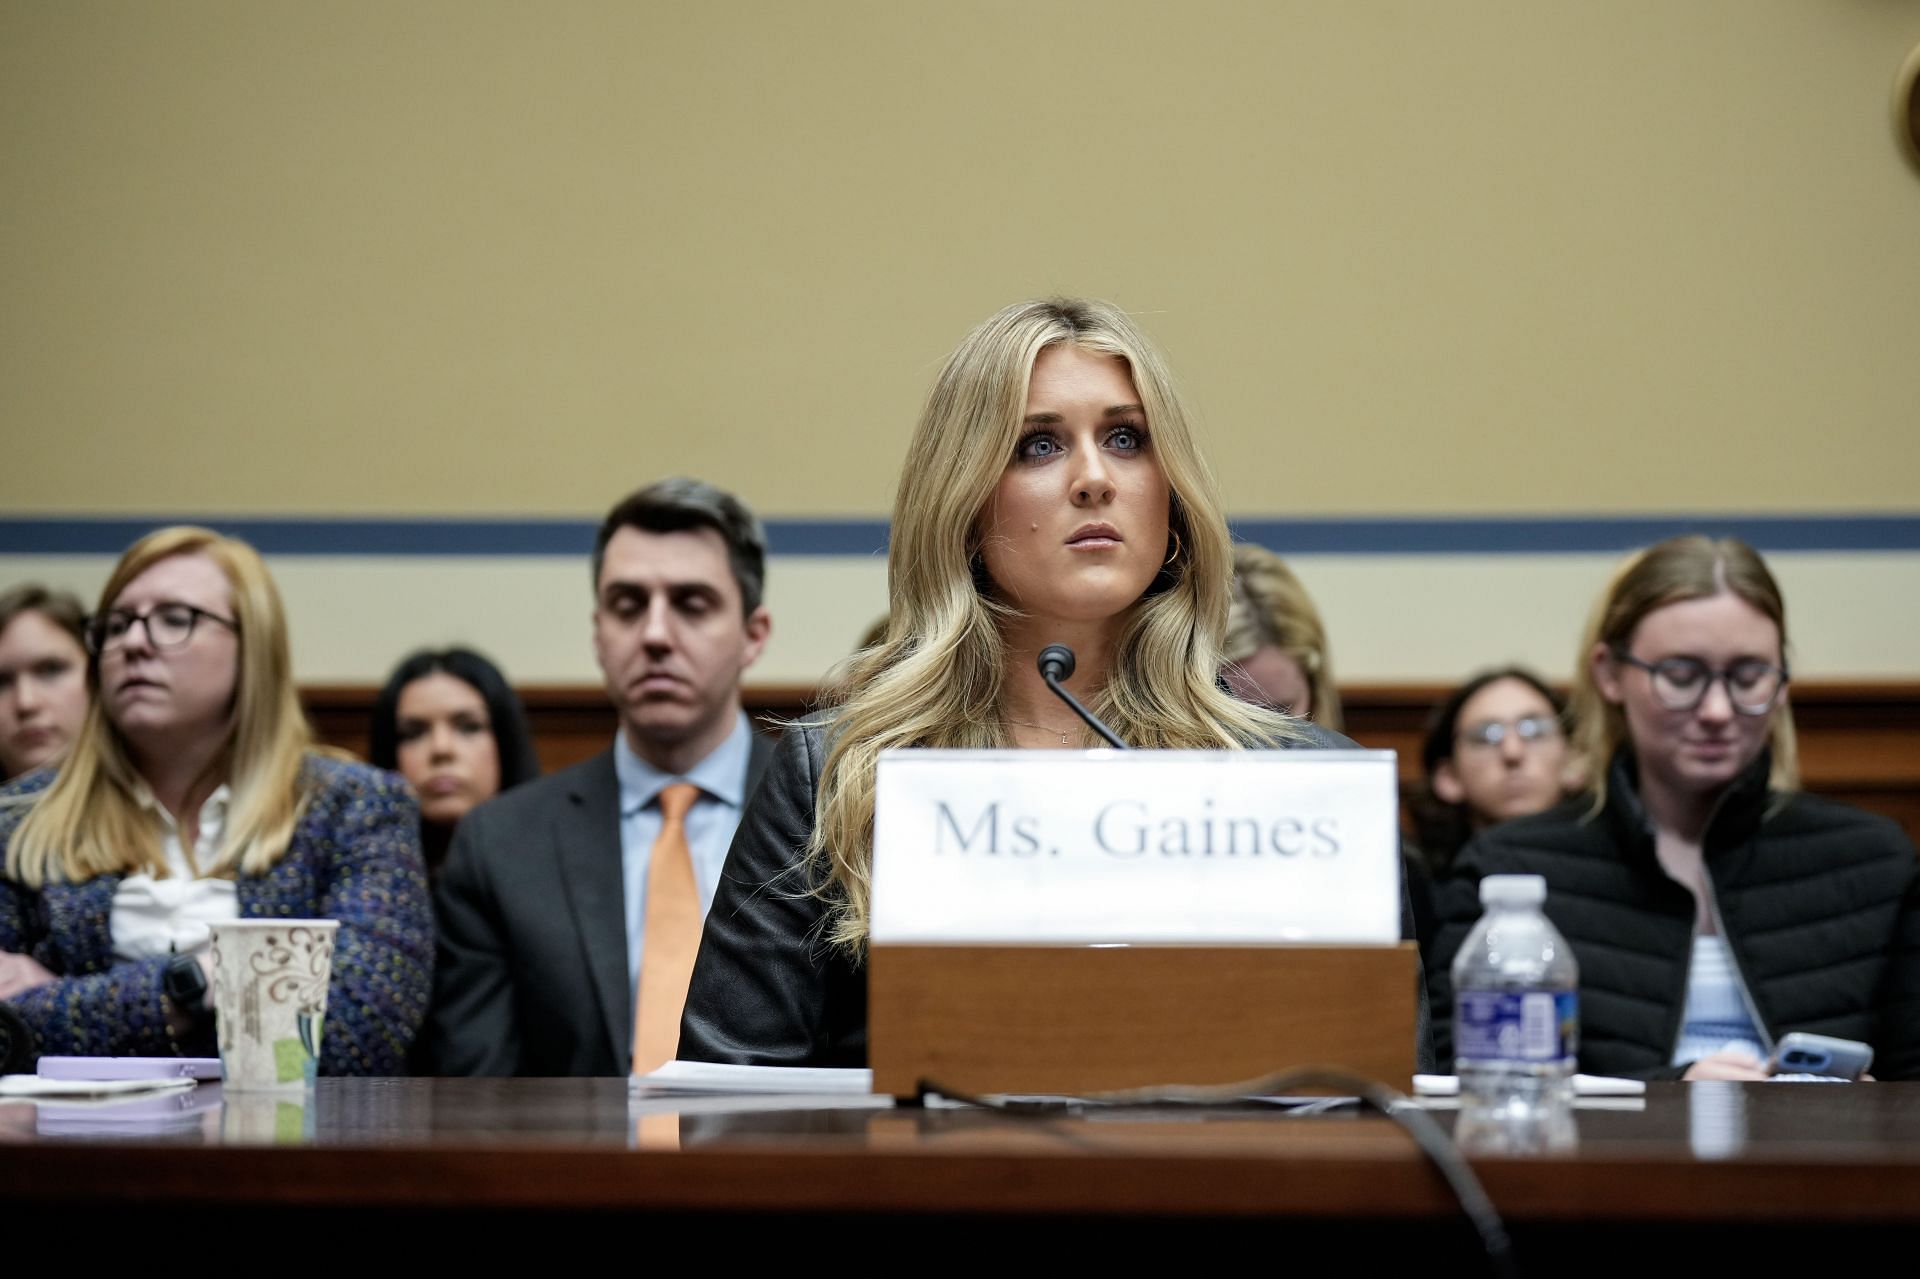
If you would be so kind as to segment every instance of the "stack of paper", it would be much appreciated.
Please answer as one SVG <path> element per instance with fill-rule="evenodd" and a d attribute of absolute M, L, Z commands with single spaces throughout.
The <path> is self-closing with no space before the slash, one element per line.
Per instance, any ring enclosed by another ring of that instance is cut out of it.
<path fill-rule="evenodd" d="M 111 1100 L 189 1091 L 197 1087 L 197 1080 L 187 1078 L 86 1080 L 82 1079 L 52 1079 L 34 1075 L 0 1075 L 0 1100 L 63 1101 L 88 1100 Z"/>
<path fill-rule="evenodd" d="M 1584 1109 L 1637 1110 L 1643 1108 L 1646 1085 L 1643 1080 L 1575 1074 L 1575 1107 Z M 1413 1082 L 1416 1102 L 1427 1109 L 1444 1110 L 1458 1107 L 1459 1082 L 1456 1075 L 1416 1075 Z"/>
<path fill-rule="evenodd" d="M 743 1109 L 877 1109 L 892 1106 L 892 1098 L 873 1094 L 870 1069 L 741 1066 L 675 1060 L 647 1075 L 632 1078 L 629 1089 L 635 1103 L 651 1110 L 680 1112 Z"/>

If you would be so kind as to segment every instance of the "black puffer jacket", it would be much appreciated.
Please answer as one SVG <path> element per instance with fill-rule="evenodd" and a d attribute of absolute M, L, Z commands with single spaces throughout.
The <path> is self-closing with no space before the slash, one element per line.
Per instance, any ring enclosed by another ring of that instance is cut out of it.
<path fill-rule="evenodd" d="M 1873 1073 L 1882 1080 L 1920 1077 L 1920 865 L 1912 845 L 1892 821 L 1832 801 L 1766 790 L 1769 761 L 1764 755 L 1725 794 L 1707 829 L 1702 852 L 1722 928 L 1768 1043 L 1793 1030 L 1867 1041 L 1877 1048 Z M 1589 796 L 1489 830 L 1468 844 L 1437 891 L 1438 928 L 1428 974 L 1441 1062 L 1452 1058 L 1450 964 L 1480 913 L 1477 882 L 1488 873 L 1538 873 L 1548 880 L 1547 914 L 1572 947 L 1581 971 L 1581 1070 L 1610 1075 L 1677 1077 L 1685 1067 L 1668 1064 L 1682 1026 L 1696 907 L 1692 894 L 1667 876 L 1656 859 L 1653 832 L 1636 795 L 1634 759 L 1624 751 L 1613 763 L 1606 810 L 1588 820 Z"/>

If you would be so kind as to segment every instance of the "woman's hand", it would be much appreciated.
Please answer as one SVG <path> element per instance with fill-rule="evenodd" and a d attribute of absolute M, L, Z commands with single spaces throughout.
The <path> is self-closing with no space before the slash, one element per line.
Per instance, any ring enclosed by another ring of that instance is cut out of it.
<path fill-rule="evenodd" d="M 1751 1054 L 1738 1051 L 1722 1051 L 1707 1055 L 1690 1064 L 1681 1078 L 1688 1081 L 1712 1080 L 1763 1081 L 1770 1077 L 1767 1067 Z"/>
<path fill-rule="evenodd" d="M 28 955 L 4 951 L 0 951 L 0 1000 L 10 1000 L 24 992 L 55 981 L 57 976 Z"/>

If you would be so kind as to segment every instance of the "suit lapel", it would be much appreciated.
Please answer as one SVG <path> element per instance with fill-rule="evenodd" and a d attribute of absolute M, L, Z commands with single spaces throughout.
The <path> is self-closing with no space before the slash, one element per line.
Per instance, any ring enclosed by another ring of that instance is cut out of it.
<path fill-rule="evenodd" d="M 627 947 L 618 783 L 610 750 L 595 758 L 582 773 L 580 783 L 569 792 L 569 804 L 556 815 L 555 838 L 563 883 L 577 926 L 614 1061 L 622 1071 L 629 1060 L 633 1010 Z"/>

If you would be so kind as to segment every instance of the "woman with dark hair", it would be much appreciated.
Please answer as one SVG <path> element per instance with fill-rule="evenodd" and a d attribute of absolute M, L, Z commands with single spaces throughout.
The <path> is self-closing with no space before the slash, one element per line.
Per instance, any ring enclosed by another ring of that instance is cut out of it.
<path fill-rule="evenodd" d="M 1798 792 L 1784 600 L 1761 555 L 1740 541 L 1686 535 L 1629 557 L 1600 598 L 1576 664 L 1572 700 L 1587 793 L 1544 812 L 1484 829 L 1461 850 L 1437 896 L 1442 921 L 1428 970 L 1437 1010 L 1450 1005 L 1450 963 L 1480 913 L 1476 885 L 1485 874 L 1538 873 L 1549 883 L 1545 911 L 1576 954 L 1581 988 L 1580 1068 L 1588 1073 L 1723 1080 L 1763 1080 L 1775 1041 L 1792 1030 L 1865 1041 L 1876 1049 L 1875 1074 L 1891 1078 L 1920 1078 L 1920 860 L 1899 827 L 1889 819 Z"/>
<path fill-rule="evenodd" d="M 1515 665 L 1481 672 L 1454 690 L 1435 710 L 1428 724 L 1421 752 L 1426 785 L 1412 805 L 1418 843 L 1435 873 L 1443 875 L 1461 846 L 1478 831 L 1510 819 L 1544 811 L 1564 798 L 1569 758 L 1563 698 L 1533 672 Z"/>
<path fill-rule="evenodd" d="M 375 766 L 400 772 L 413 786 L 420 799 L 422 843 L 430 875 L 437 876 L 458 821 L 470 809 L 501 792 L 540 775 L 522 703 L 499 669 L 476 651 L 457 647 L 415 652 L 396 667 L 376 701 L 371 733 L 370 760 Z"/>
<path fill-rule="evenodd" d="M 89 706 L 84 610 L 75 596 L 30 582 L 0 594 L 0 782 L 56 762 L 79 733 Z"/>

